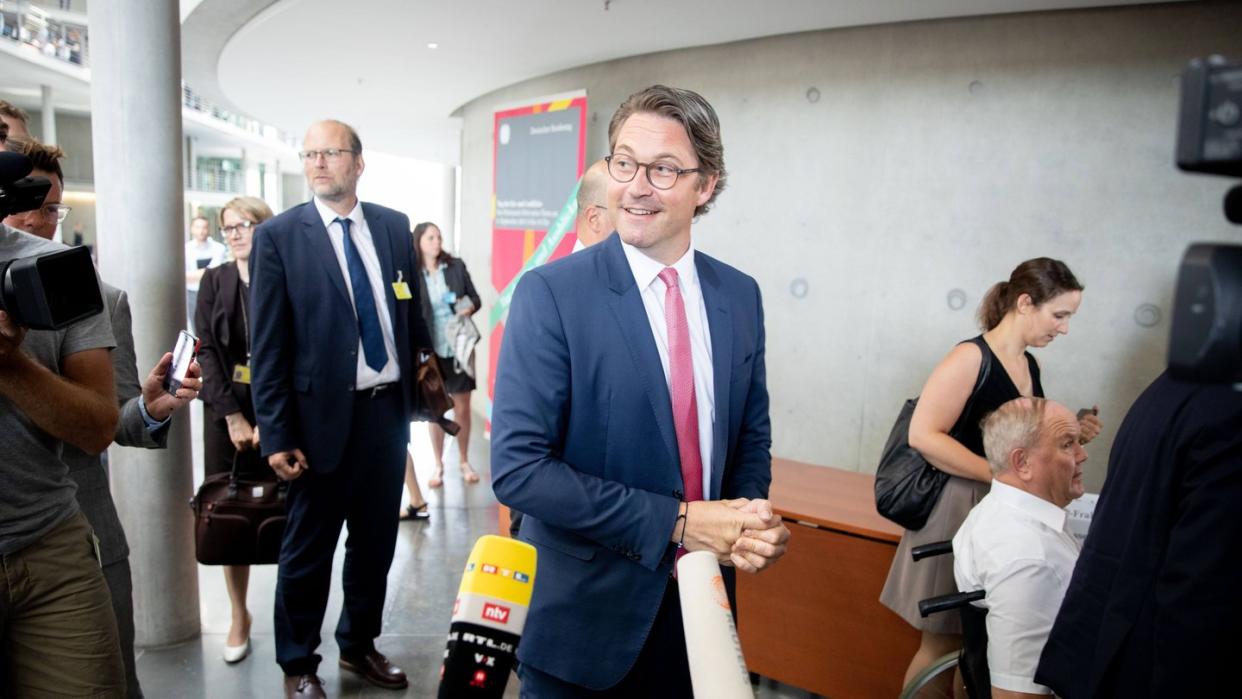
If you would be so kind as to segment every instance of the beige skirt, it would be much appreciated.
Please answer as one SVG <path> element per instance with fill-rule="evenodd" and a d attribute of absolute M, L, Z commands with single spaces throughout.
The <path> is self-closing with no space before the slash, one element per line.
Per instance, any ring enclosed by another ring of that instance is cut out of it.
<path fill-rule="evenodd" d="M 960 615 L 955 611 L 940 612 L 923 619 L 918 612 L 918 602 L 928 598 L 957 592 L 953 569 L 953 554 L 947 554 L 915 561 L 911 559 L 911 549 L 920 545 L 952 539 L 974 505 L 989 492 L 990 483 L 950 476 L 924 527 L 917 531 L 906 530 L 901 538 L 879 601 L 917 629 L 938 634 L 961 634 Z"/>

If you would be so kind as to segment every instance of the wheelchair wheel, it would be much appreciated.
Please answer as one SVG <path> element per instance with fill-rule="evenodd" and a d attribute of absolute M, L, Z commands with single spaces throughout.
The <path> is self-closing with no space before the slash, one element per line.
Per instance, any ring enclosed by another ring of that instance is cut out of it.
<path fill-rule="evenodd" d="M 952 679 L 957 667 L 960 651 L 954 651 L 939 658 L 912 679 L 899 696 L 899 699 L 951 699 L 955 696 L 952 687 Z"/>

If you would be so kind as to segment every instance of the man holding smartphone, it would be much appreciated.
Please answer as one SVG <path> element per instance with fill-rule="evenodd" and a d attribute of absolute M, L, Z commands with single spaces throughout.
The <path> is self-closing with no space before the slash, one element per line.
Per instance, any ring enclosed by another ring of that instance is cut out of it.
<path fill-rule="evenodd" d="M 252 348 L 251 383 L 263 455 L 281 478 L 292 481 L 288 496 L 288 521 L 281 549 L 276 595 L 275 624 L 277 659 L 285 674 L 286 697 L 323 697 L 317 650 L 331 582 L 333 556 L 342 525 L 348 523 L 349 533 L 343 577 L 345 603 L 335 632 L 342 667 L 385 689 L 406 688 L 406 675 L 377 650 L 388 574 L 394 551 L 409 426 L 415 407 L 416 377 L 412 350 L 432 346 L 418 303 L 418 275 L 407 215 L 357 199 L 356 184 L 365 167 L 360 138 L 348 124 L 325 120 L 309 127 L 300 156 L 314 199 L 262 223 L 255 233 L 251 263 L 250 315 Z"/>

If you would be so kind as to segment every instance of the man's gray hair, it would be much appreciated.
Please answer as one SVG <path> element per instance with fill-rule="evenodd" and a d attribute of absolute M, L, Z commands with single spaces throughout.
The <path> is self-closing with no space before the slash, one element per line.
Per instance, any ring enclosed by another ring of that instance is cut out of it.
<path fill-rule="evenodd" d="M 1021 397 L 1007 402 L 986 416 L 981 423 L 984 449 L 991 471 L 994 475 L 1009 468 L 1009 455 L 1016 449 L 1031 449 L 1038 443 L 1041 433 L 1047 400 L 1036 397 Z"/>

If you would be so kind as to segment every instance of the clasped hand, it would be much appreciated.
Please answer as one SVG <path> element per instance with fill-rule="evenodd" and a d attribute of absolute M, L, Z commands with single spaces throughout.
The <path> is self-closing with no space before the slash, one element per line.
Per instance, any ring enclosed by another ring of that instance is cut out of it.
<path fill-rule="evenodd" d="M 768 567 L 784 554 L 789 534 L 780 517 L 772 511 L 771 503 L 767 500 L 741 498 L 732 500 L 710 501 L 695 501 L 687 504 L 684 536 L 681 540 L 688 551 L 708 550 L 714 553 L 720 563 L 733 566 L 742 571 L 753 573 Z M 673 534 L 680 535 L 680 527 L 676 527 Z"/>

